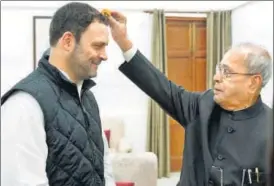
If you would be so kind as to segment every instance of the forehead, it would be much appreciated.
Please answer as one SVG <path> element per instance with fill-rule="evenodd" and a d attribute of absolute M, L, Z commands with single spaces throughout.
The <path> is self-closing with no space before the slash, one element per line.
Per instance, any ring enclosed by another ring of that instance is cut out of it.
<path fill-rule="evenodd" d="M 246 67 L 244 62 L 246 57 L 246 55 L 242 52 L 238 50 L 232 50 L 232 49 L 225 53 L 225 54 L 221 62 L 221 64 L 230 68 L 233 69 L 237 70 L 238 69 L 245 69 Z"/>
<path fill-rule="evenodd" d="M 109 37 L 108 27 L 104 24 L 97 21 L 96 21 L 92 23 L 91 23 L 83 33 L 82 36 L 83 39 L 90 41 L 97 41 L 108 42 L 108 35 Z"/>

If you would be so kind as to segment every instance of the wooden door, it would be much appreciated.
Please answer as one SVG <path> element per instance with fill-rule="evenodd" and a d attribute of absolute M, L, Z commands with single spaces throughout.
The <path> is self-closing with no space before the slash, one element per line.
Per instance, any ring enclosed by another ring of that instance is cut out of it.
<path fill-rule="evenodd" d="M 167 62 L 168 70 L 167 74 L 169 79 L 177 84 L 182 86 L 186 89 L 192 91 L 201 91 L 205 90 L 206 86 L 206 40 L 206 23 L 204 18 L 191 18 L 171 17 L 167 17 L 166 22 L 167 50 Z M 185 135 L 183 127 L 170 117 L 169 116 L 170 134 L 170 159 L 171 171 L 174 172 L 180 171 L 182 166 L 182 158 L 184 146 L 184 137 Z"/>

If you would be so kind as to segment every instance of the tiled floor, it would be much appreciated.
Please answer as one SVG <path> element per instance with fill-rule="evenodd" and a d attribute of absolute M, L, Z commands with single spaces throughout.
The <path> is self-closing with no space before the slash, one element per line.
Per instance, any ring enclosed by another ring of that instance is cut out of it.
<path fill-rule="evenodd" d="M 178 183 L 180 175 L 180 173 L 171 173 L 170 177 L 168 178 L 164 178 L 158 179 L 158 181 L 157 186 L 176 186 L 177 182 Z"/>

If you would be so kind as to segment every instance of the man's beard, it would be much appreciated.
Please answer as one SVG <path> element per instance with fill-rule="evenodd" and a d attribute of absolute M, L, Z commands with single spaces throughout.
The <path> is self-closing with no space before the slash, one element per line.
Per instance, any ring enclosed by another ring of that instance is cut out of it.
<path fill-rule="evenodd" d="M 82 65 L 80 64 L 88 64 L 87 62 L 81 61 L 81 59 L 79 55 L 81 51 L 80 52 L 78 47 L 76 48 L 75 48 L 71 55 L 69 59 L 69 67 L 73 73 L 77 76 L 77 79 L 78 77 L 80 81 L 81 80 L 89 79 L 87 69 Z"/>

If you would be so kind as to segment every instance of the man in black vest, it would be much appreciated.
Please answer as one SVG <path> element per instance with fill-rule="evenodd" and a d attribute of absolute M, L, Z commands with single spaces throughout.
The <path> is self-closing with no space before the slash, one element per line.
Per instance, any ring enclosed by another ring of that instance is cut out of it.
<path fill-rule="evenodd" d="M 58 9 L 52 19 L 49 32 L 50 52 L 44 54 L 40 60 L 37 69 L 19 82 L 1 98 L 1 143 L 2 152 L 1 171 L 1 185 L 8 186 L 33 185 L 70 186 L 105 186 L 104 169 L 104 148 L 100 118 L 98 106 L 93 94 L 90 90 L 95 84 L 90 78 L 97 76 L 97 69 L 101 62 L 107 60 L 106 47 L 109 41 L 108 25 L 106 20 L 98 11 L 87 4 L 79 3 L 69 3 Z"/>
<path fill-rule="evenodd" d="M 180 179 L 179 186 L 196 186 L 213 185 L 218 186 L 229 185 L 238 186 L 248 184 L 265 185 L 269 171 L 269 157 L 268 147 L 272 134 L 272 110 L 262 102 L 260 94 L 261 89 L 266 85 L 270 78 L 272 73 L 272 60 L 268 52 L 260 46 L 249 43 L 245 43 L 234 47 L 226 53 L 221 62 L 217 64 L 214 78 L 215 84 L 214 89 L 199 93 L 197 92 L 190 92 L 168 80 L 165 75 L 153 66 L 149 60 L 136 49 L 127 37 L 126 26 L 126 18 L 121 14 L 117 12 L 112 12 L 112 17 L 109 18 L 113 38 L 124 52 L 130 54 L 126 60 L 119 68 L 122 73 L 126 76 L 142 90 L 159 104 L 162 108 L 185 128 L 186 134 L 183 165 Z"/>

